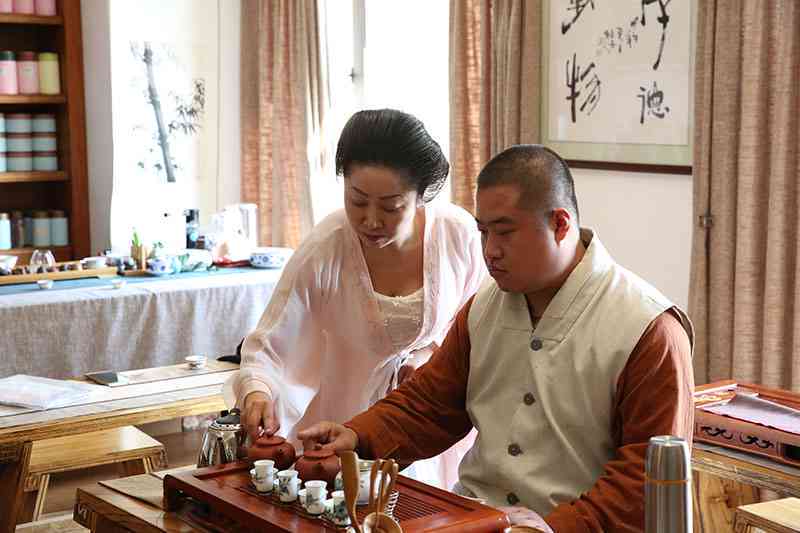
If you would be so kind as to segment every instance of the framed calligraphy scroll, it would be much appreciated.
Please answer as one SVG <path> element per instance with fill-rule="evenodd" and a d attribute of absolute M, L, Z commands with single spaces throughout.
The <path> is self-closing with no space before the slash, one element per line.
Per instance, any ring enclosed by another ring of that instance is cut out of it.
<path fill-rule="evenodd" d="M 546 0 L 543 4 L 543 36 L 542 127 L 543 143 L 557 151 L 575 167 L 690 174 L 692 157 L 693 67 L 695 9 L 693 0 Z"/>

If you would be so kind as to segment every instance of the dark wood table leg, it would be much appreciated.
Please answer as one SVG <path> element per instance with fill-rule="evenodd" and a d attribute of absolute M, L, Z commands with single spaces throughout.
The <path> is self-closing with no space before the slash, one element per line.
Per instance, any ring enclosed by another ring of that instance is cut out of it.
<path fill-rule="evenodd" d="M 16 528 L 18 514 L 23 504 L 24 484 L 28 468 L 32 446 L 31 442 L 0 445 L 0 533 L 13 533 Z"/>

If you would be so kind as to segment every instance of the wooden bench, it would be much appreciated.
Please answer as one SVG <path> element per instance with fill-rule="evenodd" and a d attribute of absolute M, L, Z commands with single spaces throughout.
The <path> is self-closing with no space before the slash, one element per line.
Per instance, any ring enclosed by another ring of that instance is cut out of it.
<path fill-rule="evenodd" d="M 748 533 L 756 529 L 769 533 L 800 533 L 800 498 L 786 498 L 772 501 L 741 506 L 736 509 L 734 521 L 734 529 L 736 533 Z"/>
<path fill-rule="evenodd" d="M 42 513 L 51 474 L 116 463 L 121 475 L 126 476 L 151 472 L 155 467 L 166 464 L 166 455 L 163 445 L 134 426 L 126 426 L 116 428 L 37 441 L 33 443 L 30 462 L 24 488 L 26 499 L 17 522 L 36 521 Z"/>

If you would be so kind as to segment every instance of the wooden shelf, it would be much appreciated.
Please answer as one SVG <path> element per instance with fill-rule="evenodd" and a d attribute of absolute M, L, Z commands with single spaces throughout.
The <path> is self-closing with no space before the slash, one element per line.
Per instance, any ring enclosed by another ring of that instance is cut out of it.
<path fill-rule="evenodd" d="M 5 13 L 0 15 L 0 24 L 25 24 L 58 26 L 63 25 L 63 17 L 59 16 L 45 16 L 21 14 L 13 14 Z"/>
<path fill-rule="evenodd" d="M 20 183 L 43 182 L 51 182 L 68 181 L 67 173 L 64 171 L 56 171 L 54 172 L 0 172 L 0 183 Z"/>
<path fill-rule="evenodd" d="M 0 95 L 0 104 L 62 104 L 66 102 L 66 97 L 63 95 Z"/>
<path fill-rule="evenodd" d="M 0 255 L 14 255 L 18 257 L 18 265 L 23 265 L 28 263 L 32 254 L 36 249 L 43 250 L 48 250 L 52 251 L 55 257 L 56 261 L 67 261 L 72 259 L 72 245 L 66 246 L 43 246 L 35 248 L 31 247 L 11 249 L 9 250 L 0 250 Z"/>

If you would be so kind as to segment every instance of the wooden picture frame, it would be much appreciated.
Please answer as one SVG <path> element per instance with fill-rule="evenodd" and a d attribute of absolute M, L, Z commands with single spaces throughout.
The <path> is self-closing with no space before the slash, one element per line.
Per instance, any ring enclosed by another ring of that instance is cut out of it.
<path fill-rule="evenodd" d="M 696 21 L 696 4 L 685 0 L 666 3 L 662 0 L 625 0 L 611 4 L 588 0 L 545 0 L 542 4 L 542 78 L 541 121 L 542 143 L 558 152 L 572 167 L 655 173 L 691 174 L 693 145 L 694 41 Z"/>

